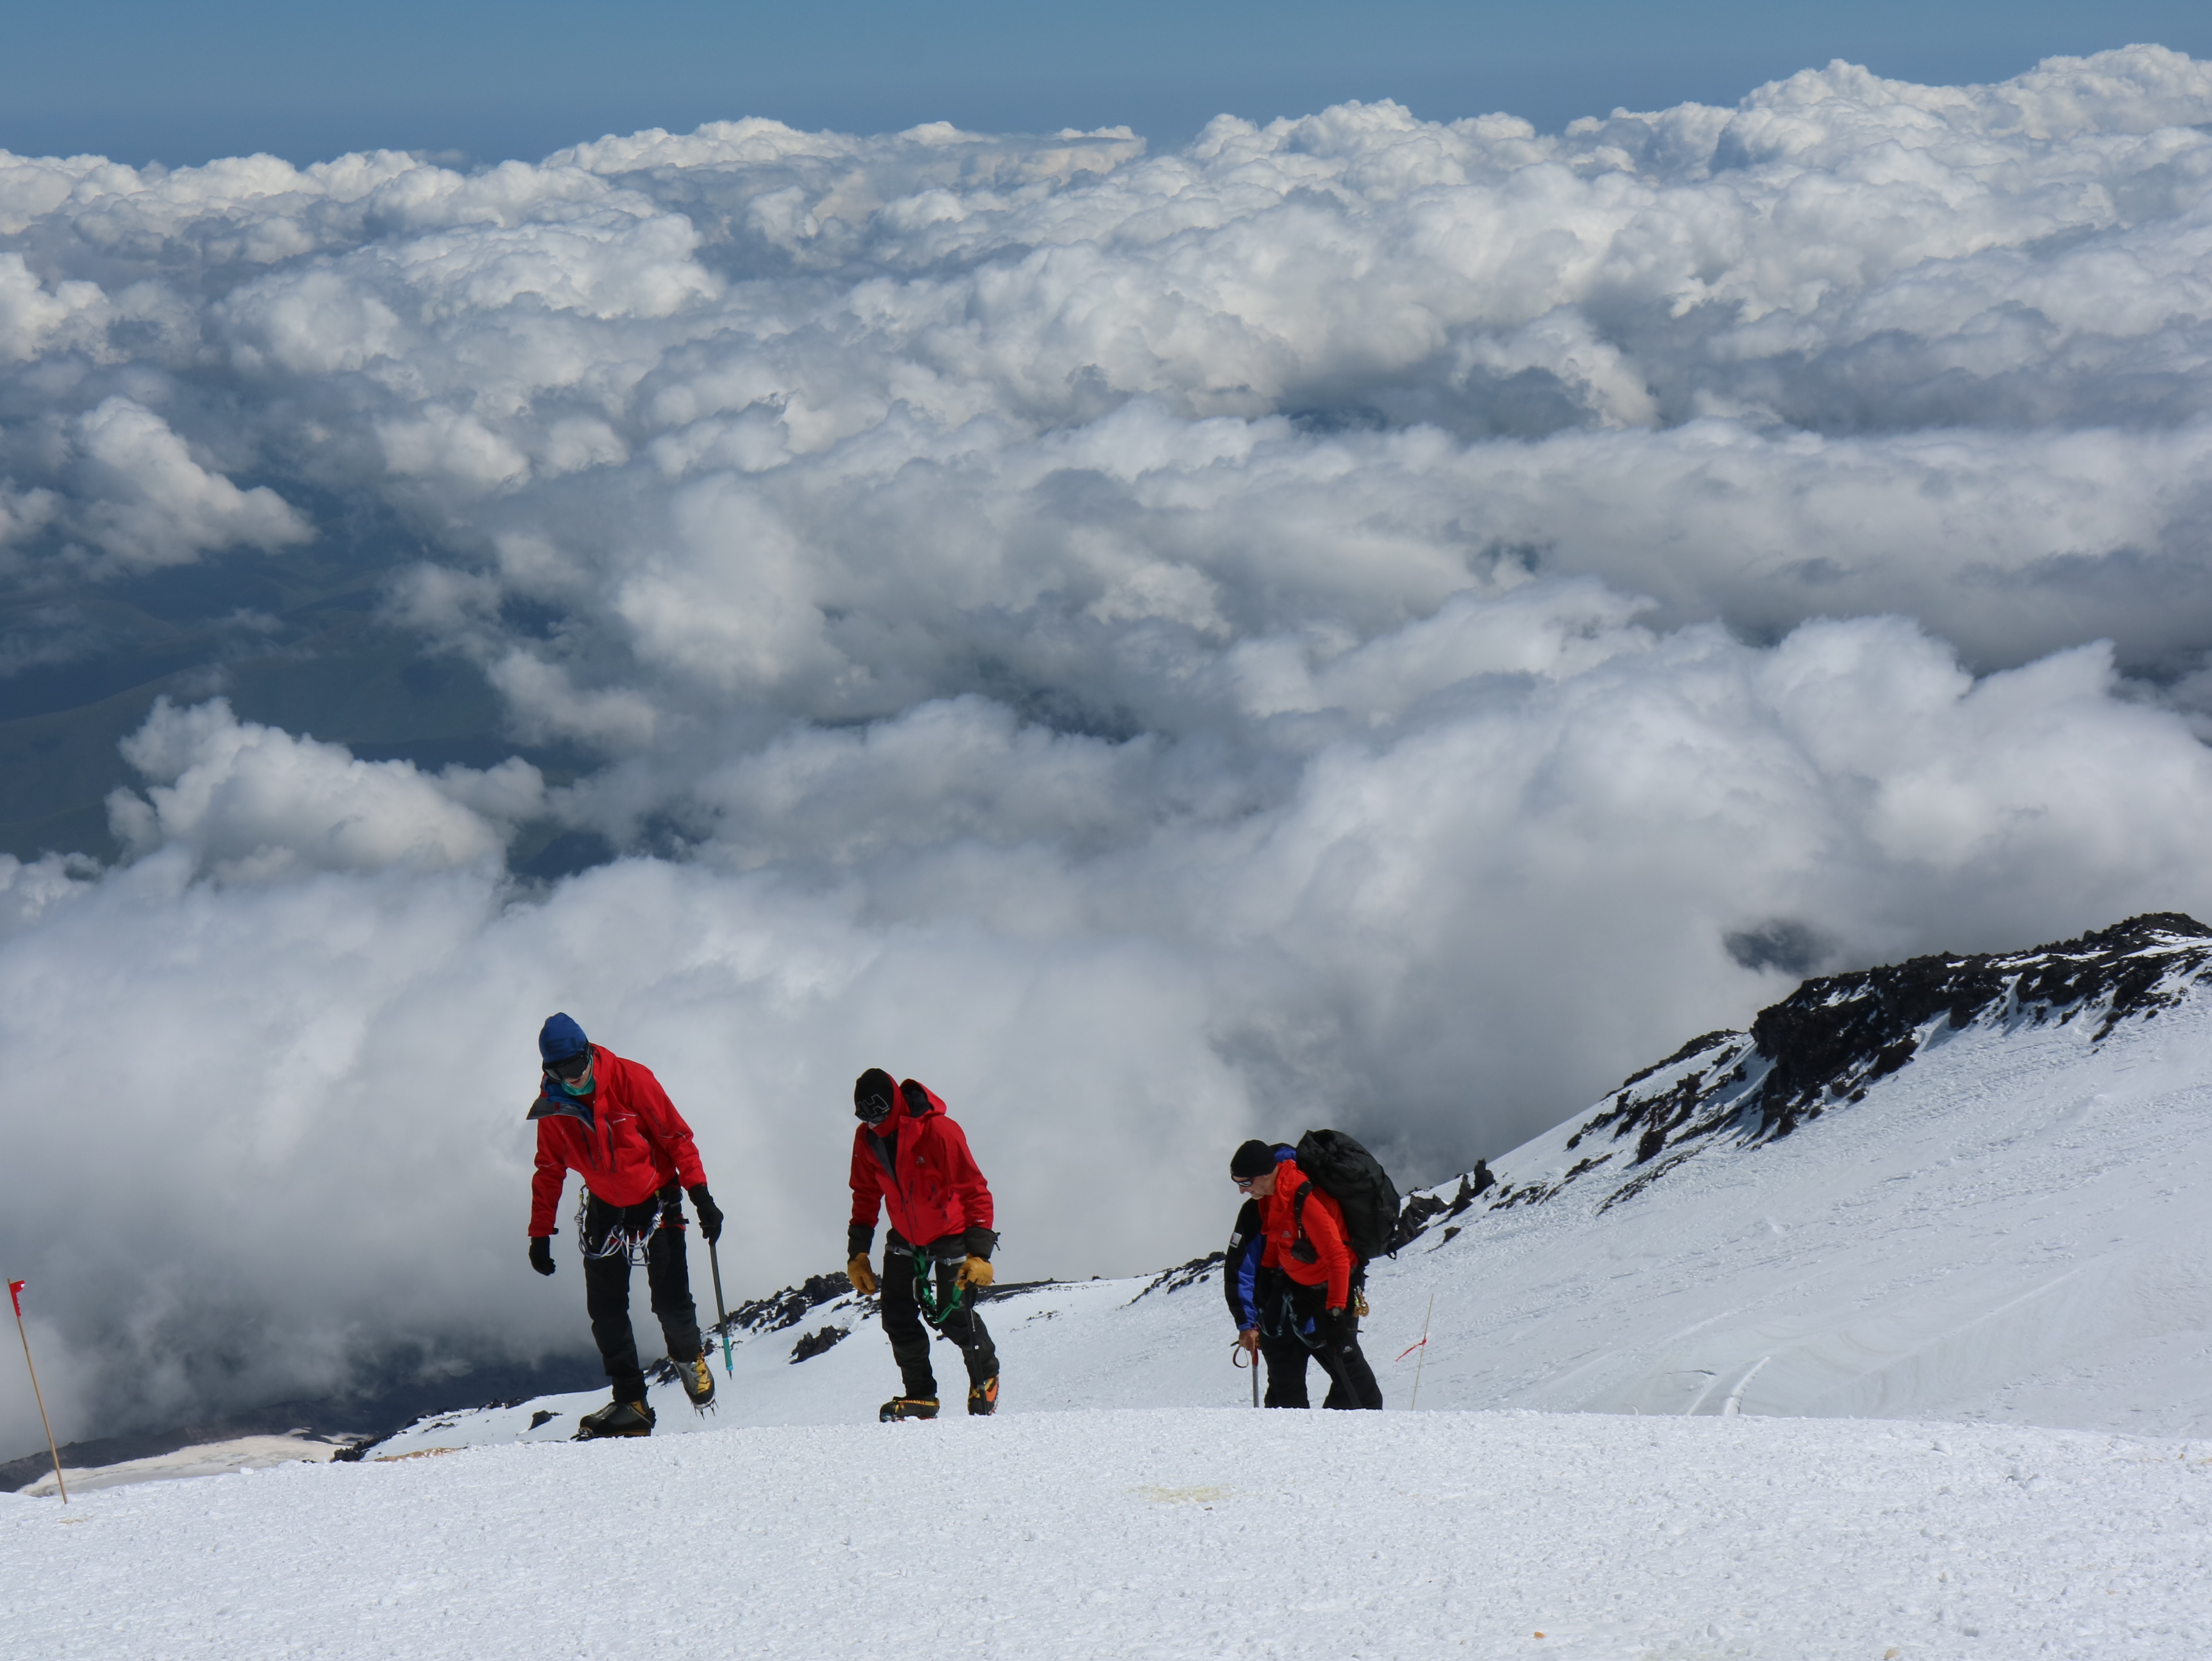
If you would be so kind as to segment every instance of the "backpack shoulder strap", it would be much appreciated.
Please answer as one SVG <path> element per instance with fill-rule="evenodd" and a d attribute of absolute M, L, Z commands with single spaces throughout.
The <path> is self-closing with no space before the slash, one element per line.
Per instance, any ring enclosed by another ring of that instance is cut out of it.
<path fill-rule="evenodd" d="M 1311 1180 L 1307 1178 L 1294 1192 L 1292 1198 L 1292 1214 L 1294 1230 L 1298 1238 L 1303 1241 L 1305 1238 L 1303 1224 L 1303 1214 L 1305 1204 L 1313 1187 Z"/>

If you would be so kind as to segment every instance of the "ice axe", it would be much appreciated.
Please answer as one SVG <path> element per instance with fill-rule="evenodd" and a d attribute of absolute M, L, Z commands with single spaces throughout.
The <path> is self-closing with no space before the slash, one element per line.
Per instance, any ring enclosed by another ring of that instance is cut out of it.
<path fill-rule="evenodd" d="M 717 1312 L 717 1331 L 721 1336 L 726 1376 L 733 1378 L 733 1364 L 732 1359 L 731 1344 L 727 1331 L 727 1317 L 723 1305 L 723 1296 L 719 1272 L 718 1255 L 714 1241 L 708 1239 L 708 1243 Z"/>

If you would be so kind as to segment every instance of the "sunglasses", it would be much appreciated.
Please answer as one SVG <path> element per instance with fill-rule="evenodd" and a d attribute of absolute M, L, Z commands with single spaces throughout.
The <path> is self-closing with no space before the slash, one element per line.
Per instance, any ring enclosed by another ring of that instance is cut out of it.
<path fill-rule="evenodd" d="M 1239 1191 L 1249 1192 L 1257 1177 L 1240 1179 L 1232 1178 L 1235 1186 Z"/>
<path fill-rule="evenodd" d="M 580 1077 L 591 1064 L 592 1053 L 587 1050 L 575 1055 L 556 1061 L 547 1062 L 544 1066 L 547 1072 L 565 1081 L 572 1081 Z"/>
<path fill-rule="evenodd" d="M 880 1094 L 870 1096 L 856 1104 L 856 1116 L 865 1123 L 872 1125 L 879 1123 L 890 1115 L 893 1107 L 889 1099 Z"/>

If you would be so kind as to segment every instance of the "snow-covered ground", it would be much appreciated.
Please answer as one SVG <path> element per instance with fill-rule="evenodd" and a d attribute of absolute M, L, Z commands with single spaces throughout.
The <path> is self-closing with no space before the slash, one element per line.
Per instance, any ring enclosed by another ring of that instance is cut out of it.
<path fill-rule="evenodd" d="M 594 1392 L 426 1418 L 348 1463 L 85 1491 L 76 1505 L 7 1495 L 0 1650 L 11 1656 L 1001 1655 L 1010 1657 L 1984 1657 L 2212 1655 L 2212 1232 L 2204 1222 L 2212 1119 L 2212 938 L 2138 933 L 2104 957 L 1968 961 L 1880 985 L 1819 982 L 1760 1019 L 1814 1022 L 1819 1074 L 1720 1033 L 1495 1163 L 1488 1188 L 1454 1181 L 1419 1197 L 1420 1236 L 1373 1270 L 1368 1344 L 1393 1411 L 1379 1415 L 1252 1413 L 1213 1267 L 1014 1290 L 986 1306 L 1006 1368 L 1000 1417 L 960 1415 L 957 1353 L 937 1350 L 951 1417 L 927 1426 L 872 1423 L 897 1378 L 872 1308 L 854 1296 L 754 1305 L 710 1415 L 656 1386 L 660 1432 L 648 1442 L 568 1445 Z M 2057 1009 L 2027 989 L 2069 980 L 2105 989 Z M 1412 1346 L 1434 1306 L 1416 1414 Z"/>
<path fill-rule="evenodd" d="M 331 1458 L 340 1444 L 295 1432 L 291 1434 L 247 1436 L 215 1443 L 190 1445 L 170 1452 L 87 1469 L 66 1469 L 69 1492 L 73 1496 L 97 1489 L 173 1478 L 217 1475 L 301 1461 L 320 1462 Z M 58 1486 L 52 1471 L 19 1490 L 28 1496 L 56 1494 Z"/>
<path fill-rule="evenodd" d="M 2212 1650 L 2212 1447 L 2021 1427 L 1516 1413 L 1296 1414 L 1175 1410 L 1040 1413 L 921 1425 L 800 1425 L 621 1443 L 483 1447 L 387 1463 L 296 1465 L 224 1478 L 103 1490 L 71 1506 L 0 1495 L 0 1645 L 10 1657 L 420 1658 L 2150 1658 L 2197 1661 Z"/>

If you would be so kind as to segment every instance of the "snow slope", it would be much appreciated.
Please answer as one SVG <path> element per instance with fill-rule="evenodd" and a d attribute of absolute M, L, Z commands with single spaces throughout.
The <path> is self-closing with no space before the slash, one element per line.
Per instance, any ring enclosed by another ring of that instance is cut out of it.
<path fill-rule="evenodd" d="M 1763 1658 L 2130 1657 L 2197 1661 L 2212 1647 L 2205 1587 L 2212 1531 L 2212 1447 L 2015 1427 L 1934 1427 L 1869 1422 L 1515 1414 L 1304 1415 L 1162 1410 L 750 1429 L 629 1443 L 489 1447 L 383 1464 L 322 1464 L 98 1492 L 71 1506 L 0 1495 L 0 1646 L 20 1657 L 507 1658 Z"/>
<path fill-rule="evenodd" d="M 2212 1431 L 2212 930 L 2162 917 L 2007 958 L 1936 959 L 1808 984 L 1743 1034 L 1719 1034 L 1498 1163 L 1495 1183 L 1445 1241 L 1437 1219 L 1402 1256 L 1393 1289 L 1436 1287 L 1450 1336 L 1431 1361 L 1440 1402 L 1649 1413 L 1741 1413 L 2003 1420 L 2175 1435 Z"/>
<path fill-rule="evenodd" d="M 73 1496 L 100 1488 L 173 1478 L 222 1475 L 301 1461 L 328 1461 L 342 1445 L 300 1433 L 283 1435 L 245 1436 L 215 1443 L 192 1444 L 169 1452 L 85 1469 L 64 1466 L 70 1494 Z M 56 1494 L 58 1487 L 52 1469 L 18 1491 L 32 1497 Z"/>
<path fill-rule="evenodd" d="M 1367 1347 L 1393 1408 L 1407 1402 L 1414 1362 L 1398 1360 L 1435 1302 L 1420 1405 L 1703 1415 L 1774 1415 L 2019 1422 L 2161 1436 L 2212 1435 L 2212 936 L 2188 920 L 2163 917 L 2008 958 L 1938 959 L 1809 983 L 1746 1033 L 1708 1034 L 1591 1110 L 1475 1173 L 1411 1198 L 1406 1226 L 1421 1232 L 1372 1271 Z M 1158 1277 L 1017 1290 L 986 1307 L 1005 1366 L 1002 1411 L 1237 1404 L 1248 1380 L 1231 1369 L 1218 1273 L 1202 1263 Z M 848 1294 L 809 1307 L 841 1278 L 748 1306 L 715 1415 L 700 1421 L 671 1384 L 655 1390 L 663 1429 L 864 1421 L 897 1384 L 871 1306 Z M 579 1395 L 422 1421 L 374 1452 L 566 1435 L 599 1397 Z M 795 1341 L 830 1327 L 851 1332 L 825 1352 L 793 1363 Z M 940 1384 L 958 1378 L 957 1354 L 941 1346 Z M 1018 1273 L 1018 1240 L 1001 1258 Z"/>
<path fill-rule="evenodd" d="M 2196 1661 L 2212 1652 L 2211 1270 L 2202 1205 L 2212 1119 L 2212 932 L 2157 917 L 2015 958 L 1930 960 L 1809 983 L 1744 1033 L 1708 1034 L 1547 1136 L 1408 1202 L 1399 1256 L 1375 1265 L 1369 1343 L 1395 1409 L 1406 1407 L 1414 1361 L 1395 1358 L 1435 1308 L 1418 1414 L 1256 1414 L 1231 1365 L 1217 1264 L 1201 1262 L 1144 1280 L 1008 1287 L 986 1307 L 1006 1370 L 1000 1416 L 890 1427 L 871 1421 L 896 1378 L 871 1306 L 829 1276 L 743 1307 L 715 1411 L 694 1415 L 671 1384 L 655 1386 L 661 1433 L 647 1442 L 568 1444 L 593 1394 L 495 1405 L 422 1421 L 347 1462 L 86 1491 L 75 1504 L 0 1494 L 0 1652 L 10 1656 L 755 1656 L 1765 1658 L 2142 1657 Z"/>

